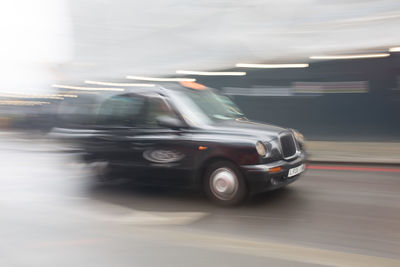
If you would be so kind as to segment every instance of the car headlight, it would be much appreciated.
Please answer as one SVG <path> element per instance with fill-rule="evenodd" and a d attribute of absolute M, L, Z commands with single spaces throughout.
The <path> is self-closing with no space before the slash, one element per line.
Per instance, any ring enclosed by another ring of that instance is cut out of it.
<path fill-rule="evenodd" d="M 303 134 L 301 134 L 301 133 L 297 131 L 292 129 L 292 131 L 294 135 L 294 136 L 296 139 L 300 144 L 304 144 L 305 139 L 304 138 Z"/>
<path fill-rule="evenodd" d="M 265 145 L 260 141 L 259 140 L 256 144 L 256 149 L 258 154 L 263 157 L 267 154 L 267 149 Z"/>

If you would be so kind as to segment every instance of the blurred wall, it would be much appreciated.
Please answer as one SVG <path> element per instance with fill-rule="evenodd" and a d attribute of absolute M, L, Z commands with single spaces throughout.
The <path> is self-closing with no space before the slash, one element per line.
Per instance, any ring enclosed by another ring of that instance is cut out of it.
<path fill-rule="evenodd" d="M 247 76 L 241 77 L 199 77 L 198 81 L 212 87 L 218 88 L 223 92 L 229 94 L 246 114 L 252 119 L 276 124 L 301 130 L 309 138 L 315 140 L 350 140 L 400 141 L 400 53 L 394 53 L 389 57 L 376 59 L 341 60 L 311 63 L 309 68 L 299 69 L 289 69 L 247 70 Z"/>

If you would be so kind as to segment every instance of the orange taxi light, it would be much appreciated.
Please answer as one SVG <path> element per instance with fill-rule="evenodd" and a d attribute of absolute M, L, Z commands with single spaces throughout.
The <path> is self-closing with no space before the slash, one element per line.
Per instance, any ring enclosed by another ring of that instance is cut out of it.
<path fill-rule="evenodd" d="M 282 171 L 282 167 L 275 167 L 270 169 L 269 168 L 269 172 L 273 172 L 271 173 L 276 172 Z"/>
<path fill-rule="evenodd" d="M 203 90 L 207 88 L 207 87 L 199 83 L 194 82 L 182 81 L 180 82 L 179 82 L 182 86 L 193 89 L 199 90 Z"/>

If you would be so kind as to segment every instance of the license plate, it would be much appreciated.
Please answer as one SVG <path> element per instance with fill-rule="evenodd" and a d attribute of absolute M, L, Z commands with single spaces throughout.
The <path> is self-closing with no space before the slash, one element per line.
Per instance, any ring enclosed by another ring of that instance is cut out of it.
<path fill-rule="evenodd" d="M 305 165 L 303 164 L 299 166 L 294 168 L 289 169 L 288 176 L 289 177 L 291 177 L 297 175 L 301 173 L 305 170 Z"/>

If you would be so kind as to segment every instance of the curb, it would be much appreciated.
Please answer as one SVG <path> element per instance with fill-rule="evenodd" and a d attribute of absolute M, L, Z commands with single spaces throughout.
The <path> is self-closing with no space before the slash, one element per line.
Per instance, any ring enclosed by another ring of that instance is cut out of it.
<path fill-rule="evenodd" d="M 379 166 L 396 167 L 400 167 L 400 162 L 383 162 L 363 161 L 355 161 L 357 160 L 351 161 L 343 161 L 325 160 L 307 160 L 306 162 L 307 164 L 311 164 L 322 165 L 322 164 L 329 165 L 351 165 L 372 166 L 370 165 Z"/>

